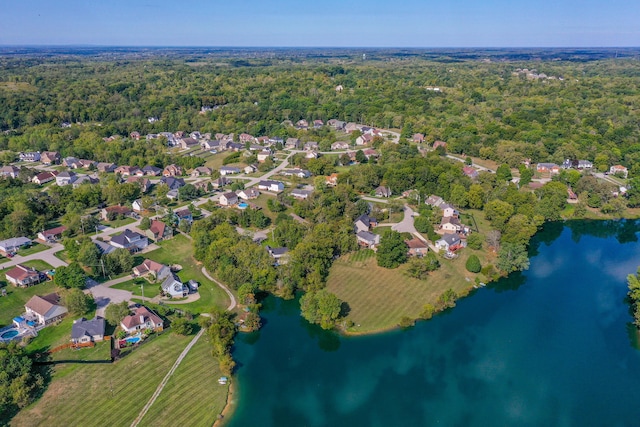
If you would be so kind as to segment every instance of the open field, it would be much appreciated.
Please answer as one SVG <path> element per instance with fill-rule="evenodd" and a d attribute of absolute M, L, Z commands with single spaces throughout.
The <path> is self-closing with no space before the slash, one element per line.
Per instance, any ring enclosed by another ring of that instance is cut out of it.
<path fill-rule="evenodd" d="M 134 351 L 123 359 L 111 364 L 104 363 L 68 365 L 59 365 L 55 367 L 52 381 L 43 395 L 38 401 L 21 411 L 12 421 L 12 426 L 66 425 L 89 426 L 129 426 L 135 418 L 192 337 L 181 337 L 168 333 L 164 333 Z"/>
<path fill-rule="evenodd" d="M 54 292 L 56 288 L 52 280 L 26 288 L 19 288 L 9 284 L 6 286 L 7 296 L 0 297 L 0 327 L 10 324 L 13 318 L 23 313 L 24 313 L 24 306 L 29 299 L 34 295 L 45 295 L 49 293 Z"/>
<path fill-rule="evenodd" d="M 160 283 L 151 283 L 147 280 L 143 278 L 136 278 L 110 287 L 117 289 L 129 291 L 135 296 L 142 296 L 142 285 L 144 285 L 144 297 L 150 298 L 154 298 L 160 294 Z"/>
<path fill-rule="evenodd" d="M 177 273 L 181 280 L 186 283 L 188 280 L 193 279 L 199 282 L 199 286 L 200 299 L 192 303 L 182 305 L 181 308 L 195 312 L 209 312 L 212 306 L 217 306 L 221 308 L 226 308 L 229 303 L 226 293 L 214 283 L 208 280 L 201 272 L 202 265 L 197 262 L 193 257 L 193 249 L 190 240 L 182 235 L 178 235 L 171 239 L 158 243 L 161 248 L 144 254 L 145 257 L 166 265 L 179 264 L 182 266 L 182 270 Z M 145 288 L 145 295 L 147 291 Z"/>
<path fill-rule="evenodd" d="M 47 250 L 49 247 L 45 245 L 37 243 L 34 243 L 31 247 L 19 250 L 19 255 L 24 256 L 32 255 L 33 254 Z"/>
<path fill-rule="evenodd" d="M 39 260 L 35 259 L 37 260 L 32 260 L 21 263 L 26 266 L 34 268 L 40 271 L 46 271 L 55 269 L 52 266 L 46 262 L 42 260 Z"/>
<path fill-rule="evenodd" d="M 142 420 L 139 426 L 211 426 L 225 405 L 229 386 L 217 384 L 217 379 L 222 375 L 218 367 L 218 361 L 212 357 L 211 352 L 212 344 L 205 333 L 190 351 L 168 382 L 156 401 Z"/>
<path fill-rule="evenodd" d="M 127 217 L 128 218 L 124 218 L 111 221 L 101 221 L 101 224 L 105 226 L 113 228 L 117 228 L 126 225 L 133 223 L 136 221 L 134 218 L 131 218 Z"/>
<path fill-rule="evenodd" d="M 350 310 L 346 319 L 354 322 L 356 326 L 350 328 L 347 332 L 357 334 L 385 330 L 396 327 L 403 317 L 418 318 L 426 303 L 434 304 L 439 296 L 450 287 L 460 295 L 465 294 L 472 288 L 475 275 L 466 271 L 465 266 L 466 259 L 470 254 L 480 252 L 464 249 L 459 258 L 452 260 L 440 259 L 441 267 L 425 280 L 412 279 L 406 275 L 407 264 L 391 270 L 377 266 L 375 255 L 372 251 L 364 250 L 342 257 L 334 262 L 327 283 L 327 288 L 348 304 Z"/>

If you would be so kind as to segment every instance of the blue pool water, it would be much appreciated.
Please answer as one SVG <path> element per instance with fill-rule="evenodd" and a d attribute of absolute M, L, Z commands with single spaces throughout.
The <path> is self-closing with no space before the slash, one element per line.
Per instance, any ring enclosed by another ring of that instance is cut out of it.
<path fill-rule="evenodd" d="M 141 339 L 141 337 L 137 336 L 135 337 L 129 337 L 124 340 L 128 342 L 129 343 L 136 343 L 140 341 Z"/>
<path fill-rule="evenodd" d="M 246 203 L 240 203 L 239 205 L 238 203 L 238 208 L 242 209 L 246 209 L 248 206 L 248 204 Z"/>
<path fill-rule="evenodd" d="M 9 329 L 11 330 L 6 331 L 1 334 L 0 333 L 0 338 L 5 339 L 10 339 L 18 335 L 19 334 L 18 330 L 14 329 Z"/>

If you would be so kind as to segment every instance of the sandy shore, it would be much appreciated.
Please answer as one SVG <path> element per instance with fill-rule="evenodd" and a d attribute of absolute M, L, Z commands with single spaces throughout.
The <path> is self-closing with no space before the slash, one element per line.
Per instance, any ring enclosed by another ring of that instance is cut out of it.
<path fill-rule="evenodd" d="M 237 404 L 237 400 L 235 399 L 235 395 L 237 388 L 233 380 L 229 382 L 229 386 L 226 403 L 221 413 L 219 418 L 214 422 L 213 427 L 220 427 L 226 424 L 226 421 L 228 421 L 233 413 Z"/>

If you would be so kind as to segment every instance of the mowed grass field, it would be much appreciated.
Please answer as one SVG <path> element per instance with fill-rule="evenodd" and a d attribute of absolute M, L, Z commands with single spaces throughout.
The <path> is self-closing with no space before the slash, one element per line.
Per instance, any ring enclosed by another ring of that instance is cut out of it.
<path fill-rule="evenodd" d="M 217 379 L 223 374 L 219 371 L 218 362 L 211 354 L 212 344 L 205 333 L 194 346 L 174 373 L 161 393 L 141 422 L 139 426 L 211 426 L 221 412 L 225 405 L 229 386 L 218 384 Z"/>
<path fill-rule="evenodd" d="M 403 317 L 418 318 L 425 304 L 429 303 L 433 304 L 444 291 L 451 288 L 459 294 L 466 294 L 472 288 L 475 275 L 467 272 L 464 265 L 470 251 L 454 260 L 441 259 L 441 267 L 436 272 L 432 272 L 426 280 L 420 280 L 408 277 L 406 273 L 407 263 L 395 269 L 378 268 L 375 255 L 372 250 L 361 250 L 340 258 L 334 262 L 327 283 L 327 289 L 335 294 L 349 305 L 349 312 L 346 319 L 354 322 L 355 326 L 348 329 L 348 333 L 357 334 L 391 329 L 397 326 Z"/>
<path fill-rule="evenodd" d="M 193 337 L 180 337 L 168 332 L 145 344 L 123 359 L 111 364 L 96 364 L 56 365 L 52 381 L 41 398 L 33 404 L 21 411 L 11 422 L 11 426 L 129 426 L 152 395 L 179 355 Z M 202 397 L 200 393 L 186 393 L 194 399 L 192 404 L 196 404 Z M 163 423 L 161 425 L 177 425 Z"/>

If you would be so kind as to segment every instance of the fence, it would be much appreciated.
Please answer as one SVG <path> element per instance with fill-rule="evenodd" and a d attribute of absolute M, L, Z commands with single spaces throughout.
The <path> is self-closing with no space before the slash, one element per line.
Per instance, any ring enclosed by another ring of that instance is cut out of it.
<path fill-rule="evenodd" d="M 68 348 L 75 348 L 75 349 L 79 348 L 94 347 L 96 344 L 93 342 L 88 342 L 86 343 L 69 343 L 58 346 L 48 351 L 49 354 L 52 354 Z"/>

